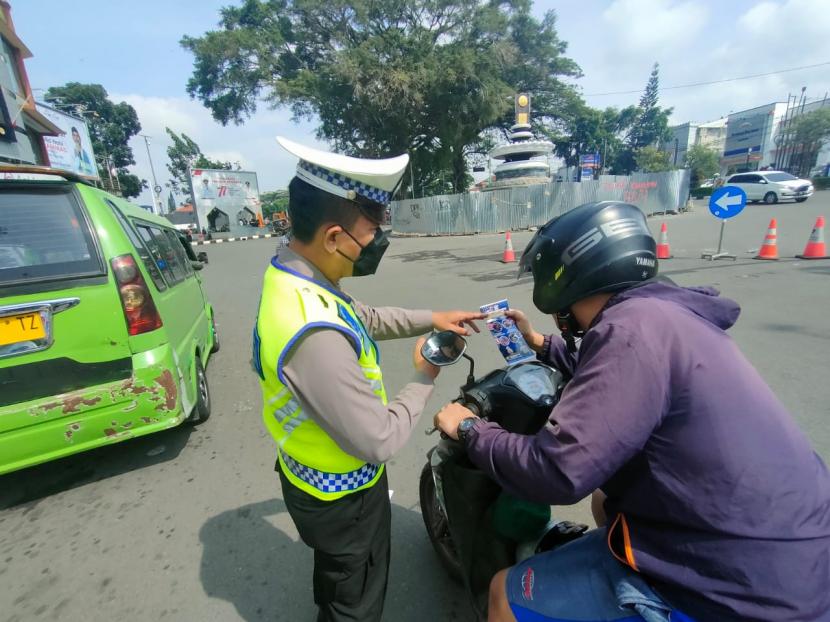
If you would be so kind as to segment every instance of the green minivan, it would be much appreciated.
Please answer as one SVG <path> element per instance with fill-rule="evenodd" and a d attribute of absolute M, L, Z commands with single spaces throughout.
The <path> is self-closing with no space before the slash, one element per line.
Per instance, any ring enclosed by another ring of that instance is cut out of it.
<path fill-rule="evenodd" d="M 209 418 L 211 403 L 205 368 L 211 353 L 219 349 L 213 310 L 205 295 L 198 271 L 203 267 L 187 241 L 167 221 L 66 173 L 48 168 L 1 165 L 0 178 L 0 474 L 178 425 L 184 421 L 199 423 Z"/>

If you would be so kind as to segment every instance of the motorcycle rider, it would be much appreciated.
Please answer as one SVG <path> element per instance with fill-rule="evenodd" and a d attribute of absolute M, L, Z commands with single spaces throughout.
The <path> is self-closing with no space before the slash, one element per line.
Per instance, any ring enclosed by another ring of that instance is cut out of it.
<path fill-rule="evenodd" d="M 725 332 L 738 318 L 740 307 L 711 288 L 683 288 L 657 276 L 656 246 L 640 209 L 620 202 L 588 203 L 550 221 L 536 233 L 521 258 L 521 270 L 533 272 L 533 302 L 540 311 L 554 316 L 563 337 L 537 334 L 524 314 L 514 310 L 512 316 L 539 358 L 571 377 L 547 424 L 535 437 L 508 433 L 495 423 L 481 421 L 460 404 L 450 404 L 435 416 L 436 426 L 455 439 L 460 436 L 472 461 L 512 495 L 550 504 L 573 504 L 598 489 L 607 524 L 556 550 L 535 556 L 495 575 L 490 586 L 489 620 L 686 620 L 830 621 L 830 479 L 827 468 L 779 400 Z"/>

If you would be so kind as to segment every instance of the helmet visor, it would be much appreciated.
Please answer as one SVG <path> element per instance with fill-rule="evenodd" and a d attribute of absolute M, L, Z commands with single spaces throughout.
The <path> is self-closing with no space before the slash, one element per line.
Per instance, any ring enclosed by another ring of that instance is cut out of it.
<path fill-rule="evenodd" d="M 526 247 L 519 262 L 519 268 L 516 274 L 516 280 L 517 280 L 533 272 L 533 259 L 536 255 L 537 251 L 536 249 L 539 245 L 539 232 L 538 230 Z"/>
<path fill-rule="evenodd" d="M 517 280 L 529 274 L 532 274 L 532 267 L 538 253 L 546 239 L 540 236 L 545 227 L 541 227 L 534 235 L 526 247 L 520 259 L 517 274 Z"/>

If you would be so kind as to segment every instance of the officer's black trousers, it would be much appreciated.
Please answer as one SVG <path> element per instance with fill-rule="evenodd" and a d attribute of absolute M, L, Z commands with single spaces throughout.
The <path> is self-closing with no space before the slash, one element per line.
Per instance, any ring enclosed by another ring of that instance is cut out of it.
<path fill-rule="evenodd" d="M 333 622 L 348 621 L 371 622 L 380 621 L 386 592 L 390 556 L 391 512 L 386 471 L 374 486 L 333 501 L 322 501 L 304 492 L 289 482 L 278 465 L 285 503 L 303 542 L 314 550 L 314 570 L 313 583 L 314 601 L 319 607 L 317 622 Z"/>

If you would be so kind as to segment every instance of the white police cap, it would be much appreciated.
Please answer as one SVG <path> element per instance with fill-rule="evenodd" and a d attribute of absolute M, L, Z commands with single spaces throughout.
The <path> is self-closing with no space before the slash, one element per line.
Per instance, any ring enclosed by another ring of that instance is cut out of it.
<path fill-rule="evenodd" d="M 388 204 L 399 183 L 409 161 L 407 153 L 393 158 L 383 159 L 363 159 L 322 151 L 299 144 L 278 135 L 276 141 L 290 153 L 299 158 L 296 175 L 309 184 L 332 194 L 354 200 L 356 195 L 361 195 L 372 201 L 382 204 Z"/>

